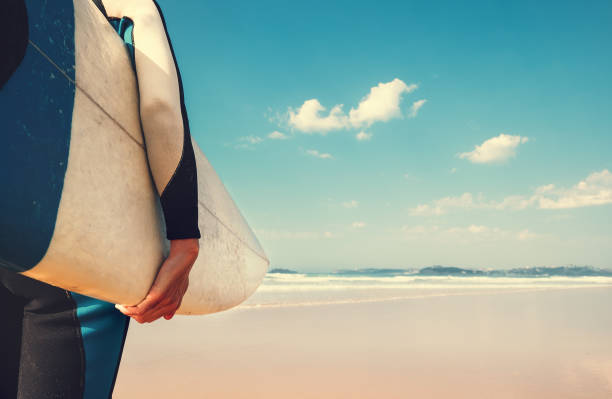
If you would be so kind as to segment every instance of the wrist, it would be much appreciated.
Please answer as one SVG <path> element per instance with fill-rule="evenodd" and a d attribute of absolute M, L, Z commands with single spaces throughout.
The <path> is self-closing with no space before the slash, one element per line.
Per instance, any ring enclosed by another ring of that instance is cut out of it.
<path fill-rule="evenodd" d="M 196 238 L 188 238 L 186 239 L 180 239 L 170 240 L 170 255 L 177 254 L 187 254 L 192 256 L 197 257 L 199 250 L 199 240 Z"/>

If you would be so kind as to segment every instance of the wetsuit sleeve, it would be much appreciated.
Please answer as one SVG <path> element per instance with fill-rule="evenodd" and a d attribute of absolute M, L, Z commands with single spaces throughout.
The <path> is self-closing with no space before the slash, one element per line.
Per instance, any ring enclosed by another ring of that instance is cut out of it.
<path fill-rule="evenodd" d="M 184 99 L 183 89 L 179 70 L 161 11 L 157 3 L 151 0 L 103 0 L 103 6 L 109 18 L 130 18 L 133 23 L 133 36 L 134 58 L 140 97 L 140 112 L 148 159 L 153 178 L 160 197 L 165 219 L 168 239 L 200 238 L 197 220 L 198 213 L 197 172 Z"/>

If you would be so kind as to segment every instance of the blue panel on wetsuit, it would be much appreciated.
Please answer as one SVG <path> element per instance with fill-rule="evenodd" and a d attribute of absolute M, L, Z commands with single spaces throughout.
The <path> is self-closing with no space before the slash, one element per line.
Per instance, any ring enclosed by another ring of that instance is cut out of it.
<path fill-rule="evenodd" d="M 76 313 L 80 325 L 85 359 L 85 382 L 83 399 L 106 398 L 110 397 L 127 329 L 129 318 L 118 311 L 113 304 L 74 293 L 70 293 L 77 305 Z"/>
<path fill-rule="evenodd" d="M 25 271 L 36 265 L 44 257 L 53 234 L 67 166 L 75 88 L 73 83 L 75 78 L 74 13 L 72 0 L 27 0 L 26 4 L 28 15 L 30 41 L 23 61 L 0 92 L 0 266 L 17 271 Z M 56 67 L 36 49 L 35 45 L 58 66 Z"/>
<path fill-rule="evenodd" d="M 111 25 L 116 31 L 123 40 L 127 47 L 128 53 L 130 57 L 133 69 L 135 70 L 135 56 L 133 38 L 133 22 L 130 18 L 124 17 L 120 19 L 118 18 L 110 18 L 109 21 Z"/>

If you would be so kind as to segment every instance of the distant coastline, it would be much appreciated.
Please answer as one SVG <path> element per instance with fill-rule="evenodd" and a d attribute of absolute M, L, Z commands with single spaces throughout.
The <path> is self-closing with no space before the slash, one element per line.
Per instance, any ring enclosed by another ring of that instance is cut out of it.
<path fill-rule="evenodd" d="M 299 272 L 294 270 L 282 268 L 274 268 L 268 271 L 268 273 L 289 274 L 299 274 Z"/>
<path fill-rule="evenodd" d="M 612 269 L 597 268 L 590 266 L 557 266 L 535 267 L 528 267 L 505 269 L 479 269 L 465 268 L 450 266 L 435 265 L 418 269 L 386 268 L 372 268 L 342 269 L 329 273 L 333 275 L 352 276 L 390 277 L 399 276 L 442 276 L 465 277 L 550 277 L 554 276 L 567 277 L 578 277 L 597 276 L 612 277 Z M 302 274 L 298 271 L 284 268 L 273 268 L 268 273 L 291 274 Z M 326 274 L 324 273 L 311 273 L 314 274 Z"/>

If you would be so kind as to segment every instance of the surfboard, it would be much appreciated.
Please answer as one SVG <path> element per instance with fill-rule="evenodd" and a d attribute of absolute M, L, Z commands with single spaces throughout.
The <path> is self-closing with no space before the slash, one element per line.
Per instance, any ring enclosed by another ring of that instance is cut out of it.
<path fill-rule="evenodd" d="M 146 295 L 169 248 L 159 200 L 149 171 L 139 117 L 137 84 L 124 43 L 91 1 L 72 0 L 26 0 L 29 31 L 23 60 L 0 91 L 0 180 L 3 184 L 0 200 L 0 266 L 62 288 L 114 303 L 136 304 Z M 206 314 L 228 309 L 242 302 L 254 292 L 267 272 L 269 261 L 263 249 L 213 168 L 194 140 L 197 167 L 199 204 L 200 254 L 190 273 L 190 284 L 178 314 Z"/>

